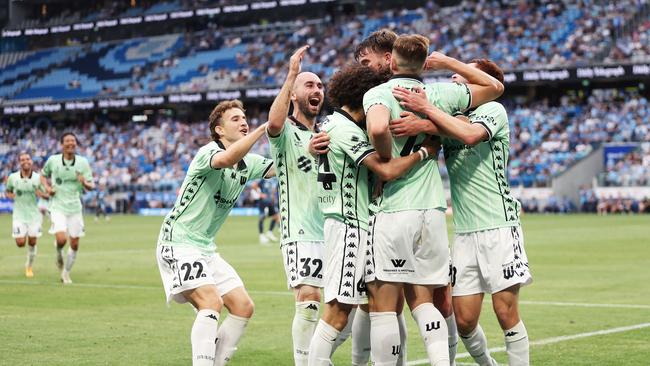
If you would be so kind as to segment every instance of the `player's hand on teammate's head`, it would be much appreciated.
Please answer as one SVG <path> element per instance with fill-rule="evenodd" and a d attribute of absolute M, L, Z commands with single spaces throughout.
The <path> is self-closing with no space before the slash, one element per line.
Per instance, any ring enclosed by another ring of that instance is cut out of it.
<path fill-rule="evenodd" d="M 293 55 L 290 57 L 289 68 L 289 72 L 292 72 L 296 74 L 300 73 L 301 69 L 301 63 L 307 50 L 310 46 L 308 45 L 304 45 L 295 51 Z"/>
<path fill-rule="evenodd" d="M 426 94 L 423 89 L 417 88 L 410 90 L 405 88 L 399 87 L 395 87 L 392 92 L 394 97 L 400 101 L 400 105 L 405 109 L 417 112 L 423 113 L 426 109 L 430 105 Z"/>
<path fill-rule="evenodd" d="M 321 131 L 313 136 L 309 144 L 309 152 L 314 156 L 321 154 L 326 154 L 329 150 L 330 139 L 327 133 Z"/>
<path fill-rule="evenodd" d="M 448 62 L 450 58 L 444 54 L 439 52 L 433 51 L 427 58 L 424 66 L 424 70 L 443 70 L 447 69 Z"/>

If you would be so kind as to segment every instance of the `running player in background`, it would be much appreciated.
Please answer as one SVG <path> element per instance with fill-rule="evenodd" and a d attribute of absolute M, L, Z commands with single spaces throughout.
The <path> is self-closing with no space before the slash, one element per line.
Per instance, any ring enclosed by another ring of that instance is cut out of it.
<path fill-rule="evenodd" d="M 61 272 L 61 279 L 64 284 L 71 284 L 70 272 L 75 261 L 79 247 L 80 238 L 84 236 L 83 207 L 81 201 L 81 196 L 84 191 L 94 189 L 95 185 L 90 165 L 85 157 L 75 154 L 78 143 L 76 135 L 71 132 L 66 132 L 61 137 L 62 153 L 49 157 L 42 170 L 41 182 L 50 198 L 49 208 L 51 221 L 50 233 L 55 235 L 56 253 L 56 263 Z M 65 267 L 63 260 L 63 249 L 69 237 L 70 242 Z"/>
<path fill-rule="evenodd" d="M 434 289 L 449 284 L 449 253 L 444 212 L 446 208 L 446 202 L 436 161 L 422 163 L 426 166 L 414 169 L 398 180 L 386 183 L 381 196 L 377 202 L 377 212 L 371 220 L 372 241 L 376 281 L 369 283 L 371 318 L 371 337 L 373 361 L 379 364 L 394 365 L 400 353 L 399 332 L 395 311 L 403 289 L 408 304 L 419 328 L 431 365 L 447 365 L 450 361 L 445 319 L 433 304 Z M 364 97 L 370 139 L 380 155 L 386 158 L 408 154 L 424 140 L 424 134 L 408 138 L 392 138 L 388 127 L 390 120 L 398 118 L 404 110 L 392 95 L 392 88 L 399 86 L 412 89 L 425 87 L 420 78 L 428 54 L 428 39 L 418 35 L 402 35 L 394 42 L 391 60 L 391 69 L 394 75 L 390 81 L 370 90 Z M 497 98 L 503 91 L 502 85 L 487 75 L 473 75 L 483 73 L 457 61 L 449 66 L 468 73 L 473 84 L 438 83 L 426 85 L 427 99 L 451 113 L 465 110 L 476 104 Z"/>
<path fill-rule="evenodd" d="M 325 217 L 325 243 L 326 251 L 324 293 L 325 311 L 312 339 L 309 355 L 309 366 L 328 366 L 335 341 L 348 322 L 348 316 L 355 305 L 366 304 L 366 269 L 372 271 L 372 254 L 367 244 L 369 204 L 369 190 L 368 171 L 375 173 L 381 180 L 388 181 L 399 177 L 436 150 L 434 146 L 422 147 L 428 151 L 417 151 L 406 156 L 388 160 L 380 158 L 372 147 L 365 132 L 365 115 L 363 111 L 363 96 L 367 90 L 386 81 L 389 74 L 379 73 L 362 65 L 352 65 L 338 72 L 331 78 L 328 98 L 332 106 L 337 107 L 332 115 L 328 116 L 321 127 L 330 137 L 329 152 L 319 157 L 319 202 Z M 353 356 L 352 365 L 361 365 Z"/>
<path fill-rule="evenodd" d="M 443 140 L 445 158 L 450 178 L 455 236 L 453 251 L 453 269 L 452 276 L 454 309 L 461 338 L 468 351 L 479 365 L 496 365 L 489 352 L 485 335 L 478 322 L 484 294 L 491 293 L 493 308 L 504 334 L 509 366 L 523 366 L 529 364 L 529 342 L 526 329 L 519 315 L 518 306 L 519 288 L 532 282 L 519 218 L 520 204 L 510 193 L 507 175 L 510 130 L 505 108 L 499 103 L 494 101 L 483 104 L 472 110 L 461 120 L 454 118 L 431 105 L 421 94 L 399 88 L 393 93 L 408 109 L 424 114 L 430 119 L 420 128 L 416 123 L 402 123 L 392 131 L 405 136 L 408 129 L 422 130 L 446 136 Z M 497 65 L 486 59 L 474 59 L 468 64 L 483 71 L 503 82 L 503 73 Z M 460 83 L 468 82 L 462 75 L 454 74 L 453 80 Z M 474 192 L 483 192 L 478 197 Z"/>
<path fill-rule="evenodd" d="M 106 187 L 101 183 L 96 190 L 95 201 L 96 199 L 95 223 L 99 220 L 100 215 L 103 215 L 105 220 L 109 221 L 110 219 L 106 212 L 106 201 L 105 203 L 106 195 Z"/>
<path fill-rule="evenodd" d="M 40 175 L 32 170 L 33 164 L 30 154 L 23 152 L 19 154 L 19 160 L 20 170 L 9 175 L 6 185 L 6 194 L 8 198 L 14 200 L 12 218 L 12 235 L 15 240 L 17 246 L 21 248 L 28 244 L 27 259 L 25 266 L 25 273 L 26 277 L 30 278 L 34 277 L 33 266 L 37 252 L 37 238 L 41 236 L 42 216 L 37 206 L 37 197 L 47 197 L 41 188 Z"/>
<path fill-rule="evenodd" d="M 294 289 L 295 301 L 295 311 L 292 327 L 294 365 L 307 366 L 310 341 L 318 320 L 321 296 L 320 289 L 323 285 L 323 258 L 324 254 L 323 233 L 323 217 L 318 205 L 316 161 L 307 149 L 309 142 L 312 137 L 316 121 L 324 102 L 323 84 L 318 76 L 309 72 L 300 72 L 302 59 L 309 46 L 303 46 L 291 56 L 286 80 L 270 109 L 267 133 L 270 143 L 272 155 L 276 165 L 280 193 L 281 239 L 281 247 L 288 287 Z M 293 104 L 293 114 L 287 118 L 290 104 Z"/>
<path fill-rule="evenodd" d="M 220 102 L 211 113 L 209 127 L 213 141 L 200 148 L 190 165 L 173 208 L 165 218 L 161 228 L 156 251 L 158 264 L 168 302 L 189 303 L 198 311 L 191 332 L 193 366 L 222 366 L 230 360 L 254 310 L 254 305 L 235 269 L 216 253 L 215 236 L 225 221 L 248 181 L 275 176 L 272 161 L 255 154 L 248 153 L 257 140 L 264 135 L 266 124 L 249 133 L 242 103 L 236 99 Z M 223 305 L 228 309 L 229 315 L 219 326 L 218 322 Z"/>
<path fill-rule="evenodd" d="M 255 181 L 251 183 L 251 199 L 255 202 L 255 206 L 258 207 L 259 211 L 258 225 L 259 239 L 260 244 L 267 245 L 271 241 L 276 241 L 277 239 L 273 234 L 273 230 L 275 227 L 278 215 L 276 211 L 272 196 L 262 188 L 262 183 Z M 269 230 L 264 234 L 264 221 L 266 217 L 270 218 Z"/>

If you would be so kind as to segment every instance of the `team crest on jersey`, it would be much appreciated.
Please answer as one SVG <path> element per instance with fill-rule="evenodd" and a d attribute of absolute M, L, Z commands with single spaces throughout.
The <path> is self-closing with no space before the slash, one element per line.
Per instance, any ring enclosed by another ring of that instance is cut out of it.
<path fill-rule="evenodd" d="M 62 184 L 62 179 L 57 177 L 55 180 L 57 184 L 58 185 Z"/>

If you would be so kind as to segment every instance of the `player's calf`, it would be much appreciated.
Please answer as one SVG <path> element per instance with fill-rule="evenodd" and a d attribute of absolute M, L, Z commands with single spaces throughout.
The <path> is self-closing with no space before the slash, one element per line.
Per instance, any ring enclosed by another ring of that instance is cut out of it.
<path fill-rule="evenodd" d="M 254 311 L 254 303 L 246 291 L 243 287 L 238 287 L 230 291 L 223 296 L 223 302 L 229 312 L 228 316 L 219 327 L 217 334 L 215 361 L 214 366 L 222 366 L 229 362 L 236 350 L 237 346 Z"/>
<path fill-rule="evenodd" d="M 521 321 L 518 310 L 518 301 L 519 285 L 515 285 L 505 290 L 492 294 L 494 310 L 500 325 L 504 332 L 505 343 L 508 356 L 509 364 L 513 366 L 524 366 L 529 365 L 529 341 L 527 331 L 523 322 Z"/>
<path fill-rule="evenodd" d="M 315 329 L 314 334 L 310 343 L 308 365 L 311 366 L 329 366 L 330 362 L 330 358 L 335 342 L 339 336 L 341 331 L 345 328 L 349 320 L 349 315 L 354 305 L 341 303 L 335 300 L 326 304 L 323 316 Z"/>
<path fill-rule="evenodd" d="M 216 345 L 219 316 L 223 303 L 216 286 L 212 285 L 206 285 L 183 292 L 183 297 L 193 305 L 198 311 L 192 328 L 191 335 L 193 362 L 193 366 L 213 366 L 215 361 Z"/>

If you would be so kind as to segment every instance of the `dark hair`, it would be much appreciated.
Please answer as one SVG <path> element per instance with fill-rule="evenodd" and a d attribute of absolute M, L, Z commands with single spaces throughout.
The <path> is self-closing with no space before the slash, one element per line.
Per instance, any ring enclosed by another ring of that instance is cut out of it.
<path fill-rule="evenodd" d="M 354 52 L 354 57 L 357 62 L 361 54 L 370 51 L 382 53 L 388 52 L 392 52 L 394 42 L 398 37 L 396 33 L 388 29 L 381 29 L 372 33 L 357 45 Z"/>
<path fill-rule="evenodd" d="M 497 64 L 490 60 L 483 58 L 478 59 L 472 59 L 469 63 L 477 63 L 477 68 L 498 80 L 499 82 L 504 83 L 504 74 L 501 68 Z"/>
<path fill-rule="evenodd" d="M 391 76 L 389 71 L 378 73 L 369 67 L 358 64 L 351 64 L 336 72 L 331 78 L 328 85 L 327 97 L 330 104 L 335 107 L 341 107 L 346 106 L 354 110 L 359 109 L 363 107 L 363 95 L 370 89 L 387 81 Z"/>
<path fill-rule="evenodd" d="M 68 136 L 73 136 L 75 139 L 75 141 L 78 145 L 79 141 L 76 135 L 72 132 L 68 131 L 63 133 L 60 138 L 60 143 L 63 144 L 64 138 Z"/>
<path fill-rule="evenodd" d="M 209 124 L 210 132 L 211 136 L 214 141 L 219 141 L 220 137 L 215 131 L 216 126 L 221 123 L 221 119 L 224 113 L 228 110 L 233 108 L 237 108 L 245 112 L 242 101 L 234 99 L 236 100 L 225 100 L 221 102 L 214 108 L 209 117 Z"/>

